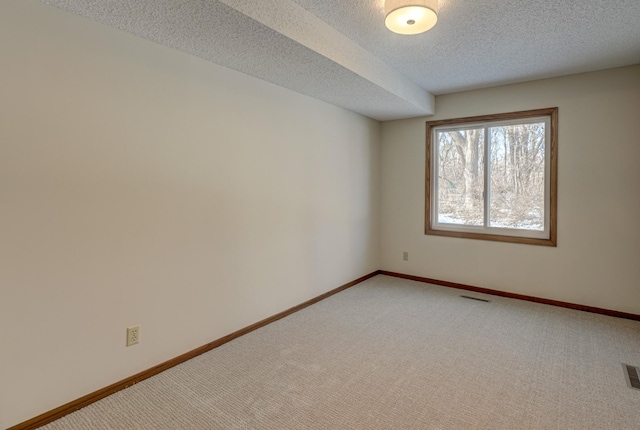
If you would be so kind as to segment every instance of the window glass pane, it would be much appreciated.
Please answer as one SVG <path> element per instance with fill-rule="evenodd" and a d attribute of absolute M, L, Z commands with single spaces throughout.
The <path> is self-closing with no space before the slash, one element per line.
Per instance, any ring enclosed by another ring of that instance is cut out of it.
<path fill-rule="evenodd" d="M 484 128 L 439 131 L 436 138 L 437 142 L 438 182 L 438 203 L 437 217 L 438 223 L 443 223 L 480 226 L 484 225 L 484 203 L 483 199 L 484 183 Z"/>
<path fill-rule="evenodd" d="M 489 226 L 496 227 L 544 231 L 545 209 L 545 122 L 537 123 L 489 127 L 490 148 L 490 213 Z"/>

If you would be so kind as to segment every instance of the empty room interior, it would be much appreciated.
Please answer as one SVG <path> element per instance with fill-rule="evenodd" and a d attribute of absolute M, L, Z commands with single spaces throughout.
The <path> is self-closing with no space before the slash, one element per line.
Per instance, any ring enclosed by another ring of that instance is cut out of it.
<path fill-rule="evenodd" d="M 636 0 L 385 0 L 1 0 L 0 5 L 0 421 L 1 429 L 640 429 L 640 3 Z"/>

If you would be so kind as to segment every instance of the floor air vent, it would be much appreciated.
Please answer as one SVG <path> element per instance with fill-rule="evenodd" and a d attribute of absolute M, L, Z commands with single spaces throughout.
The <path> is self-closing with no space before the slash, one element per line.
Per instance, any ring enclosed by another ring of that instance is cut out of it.
<path fill-rule="evenodd" d="M 460 297 L 473 300 L 484 302 L 490 302 L 490 300 L 483 299 L 469 296 L 463 295 L 460 296 Z"/>
<path fill-rule="evenodd" d="M 631 388 L 640 390 L 640 368 L 636 367 L 625 364 L 623 364 L 623 369 L 624 367 L 626 377 L 627 385 Z"/>

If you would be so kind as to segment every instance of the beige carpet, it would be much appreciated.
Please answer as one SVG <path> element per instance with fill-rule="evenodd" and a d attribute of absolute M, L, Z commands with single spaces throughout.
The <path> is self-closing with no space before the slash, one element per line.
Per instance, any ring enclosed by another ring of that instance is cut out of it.
<path fill-rule="evenodd" d="M 640 430 L 640 391 L 627 387 L 621 362 L 640 366 L 640 323 L 537 304 L 471 293 L 379 275 L 311 307 L 236 340 L 46 426 L 43 429 L 458 429 L 609 429 Z M 461 298 L 460 293 L 490 299 L 490 304 Z"/>

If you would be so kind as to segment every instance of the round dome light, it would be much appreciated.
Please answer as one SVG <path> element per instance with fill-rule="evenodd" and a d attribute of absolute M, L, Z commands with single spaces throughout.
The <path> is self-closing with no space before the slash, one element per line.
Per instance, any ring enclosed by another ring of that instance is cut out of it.
<path fill-rule="evenodd" d="M 438 0 L 387 0 L 385 6 L 386 17 L 385 24 L 389 30 L 399 34 L 408 35 L 418 34 L 427 31 L 436 25 L 438 19 L 437 12 Z"/>

